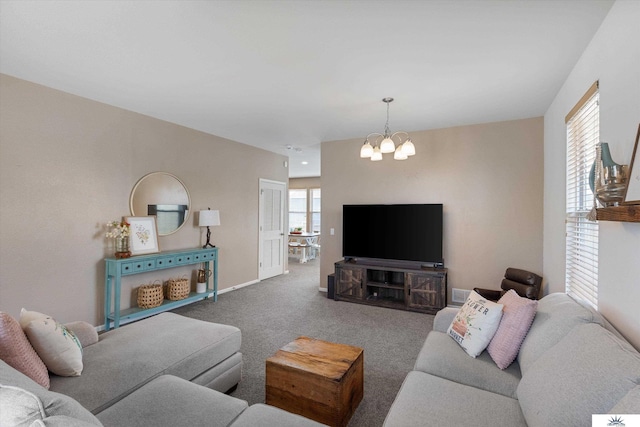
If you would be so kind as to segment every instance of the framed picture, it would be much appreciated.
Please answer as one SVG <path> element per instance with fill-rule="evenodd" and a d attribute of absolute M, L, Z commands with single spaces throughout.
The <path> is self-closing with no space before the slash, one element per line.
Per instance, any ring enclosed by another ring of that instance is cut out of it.
<path fill-rule="evenodd" d="M 157 233 L 156 218 L 155 216 L 145 216 L 141 217 L 126 217 L 126 221 L 130 224 L 130 250 L 132 255 L 139 255 L 159 252 L 159 246 Z"/>
<path fill-rule="evenodd" d="M 625 191 L 624 204 L 640 204 L 640 154 L 638 149 L 640 136 L 640 123 L 639 125 L 629 169 L 629 177 L 627 182 L 627 186 Z"/>

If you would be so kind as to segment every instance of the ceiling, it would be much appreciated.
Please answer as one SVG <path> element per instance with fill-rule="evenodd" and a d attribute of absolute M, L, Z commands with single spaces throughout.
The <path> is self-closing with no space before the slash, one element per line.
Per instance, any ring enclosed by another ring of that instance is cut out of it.
<path fill-rule="evenodd" d="M 387 112 L 382 97 L 395 97 L 390 107 L 390 130 L 414 131 L 543 115 L 611 7 L 613 0 L 558 0 L 304 1 L 0 1 L 0 72 L 57 89 L 289 156 L 291 177 L 320 176 L 320 142 L 361 137 L 383 131 Z"/>

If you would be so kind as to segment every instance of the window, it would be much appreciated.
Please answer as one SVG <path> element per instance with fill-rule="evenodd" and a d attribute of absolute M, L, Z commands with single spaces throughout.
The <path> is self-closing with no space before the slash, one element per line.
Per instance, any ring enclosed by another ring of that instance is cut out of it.
<path fill-rule="evenodd" d="M 316 188 L 314 189 L 310 189 L 311 199 L 311 230 L 308 231 L 320 232 L 321 216 L 321 189 Z"/>
<path fill-rule="evenodd" d="M 598 223 L 587 219 L 588 213 L 594 205 L 594 197 L 589 185 L 589 175 L 596 156 L 596 145 L 599 140 L 599 99 L 598 84 L 596 81 L 566 117 L 567 133 L 566 220 L 566 264 L 565 285 L 567 293 L 585 301 L 597 309 L 598 257 Z"/>
<path fill-rule="evenodd" d="M 289 189 L 289 226 L 290 230 L 294 230 L 297 228 L 306 231 L 307 219 L 307 189 Z"/>
<path fill-rule="evenodd" d="M 320 188 L 313 188 L 309 189 L 289 189 L 289 230 L 300 228 L 304 231 L 311 232 L 320 232 L 321 210 L 321 192 Z"/>

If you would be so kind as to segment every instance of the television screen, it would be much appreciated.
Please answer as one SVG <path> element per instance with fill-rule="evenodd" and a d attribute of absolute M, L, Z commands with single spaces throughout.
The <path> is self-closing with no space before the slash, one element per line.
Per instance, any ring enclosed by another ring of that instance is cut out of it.
<path fill-rule="evenodd" d="M 443 262 L 443 204 L 399 204 L 395 205 L 343 205 L 343 258 L 364 258 L 432 263 L 438 263 Z"/>

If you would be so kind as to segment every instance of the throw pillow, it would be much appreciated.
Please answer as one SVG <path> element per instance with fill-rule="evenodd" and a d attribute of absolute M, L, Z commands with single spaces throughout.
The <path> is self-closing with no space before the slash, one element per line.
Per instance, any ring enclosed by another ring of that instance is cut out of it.
<path fill-rule="evenodd" d="M 503 295 L 498 302 L 504 305 L 503 311 L 503 315 L 497 330 L 487 349 L 488 353 L 500 369 L 506 369 L 515 359 L 519 351 L 520 347 L 530 328 L 535 317 L 538 304 L 538 300 L 532 300 L 527 298 L 521 297 L 512 289 Z"/>
<path fill-rule="evenodd" d="M 469 355 L 475 358 L 487 347 L 498 327 L 502 314 L 503 305 L 489 301 L 474 291 L 471 291 L 469 296 L 454 318 L 447 332 Z"/>
<path fill-rule="evenodd" d="M 40 357 L 50 371 L 57 375 L 64 376 L 79 376 L 83 370 L 82 353 L 82 346 L 76 336 L 67 328 L 49 316 L 34 312 L 28 312 L 22 308 L 21 317 L 21 323 L 26 334 L 29 340 Z"/>
<path fill-rule="evenodd" d="M 34 320 L 41 319 L 45 319 L 50 316 L 39 312 L 33 311 L 28 311 L 22 307 L 19 320 L 21 328 L 25 329 L 30 322 Z"/>
<path fill-rule="evenodd" d="M 32 346 L 18 323 L 13 317 L 6 313 L 0 311 L 0 358 L 9 365 L 18 371 L 27 376 L 43 387 L 48 389 L 50 385 L 50 380 L 47 368 Z"/>

